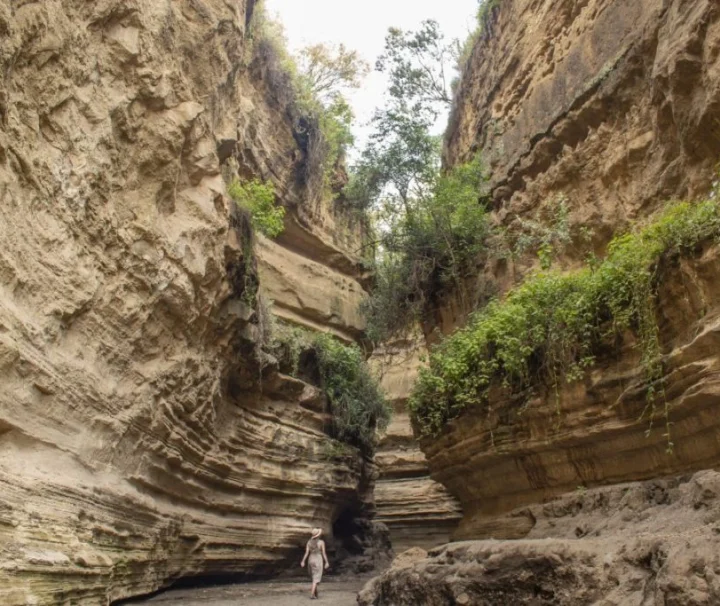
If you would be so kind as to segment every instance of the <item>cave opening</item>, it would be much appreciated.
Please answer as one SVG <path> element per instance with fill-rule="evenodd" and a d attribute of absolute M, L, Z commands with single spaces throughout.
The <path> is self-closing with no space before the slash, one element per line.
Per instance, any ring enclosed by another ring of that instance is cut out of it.
<path fill-rule="evenodd" d="M 363 555 L 365 548 L 365 543 L 364 538 L 365 530 L 362 525 L 362 520 L 361 515 L 356 507 L 351 507 L 343 510 L 333 523 L 332 529 L 336 552 L 336 557 L 341 560 L 353 556 Z"/>

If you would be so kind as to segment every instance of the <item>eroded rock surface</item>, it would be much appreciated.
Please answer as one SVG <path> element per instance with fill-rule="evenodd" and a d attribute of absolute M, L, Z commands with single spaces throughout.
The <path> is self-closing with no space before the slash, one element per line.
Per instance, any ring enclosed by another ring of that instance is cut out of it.
<path fill-rule="evenodd" d="M 593 0 L 571 3 L 548 0 L 501 0 L 493 11 L 482 40 L 476 46 L 461 80 L 446 137 L 445 162 L 450 166 L 466 161 L 480 151 L 492 177 L 490 185 L 497 222 L 512 233 L 522 230 L 518 218 L 549 223 L 560 199 L 565 199 L 570 210 L 569 220 L 575 242 L 564 249 L 558 261 L 569 267 L 583 260 L 589 251 L 601 254 L 613 235 L 646 218 L 669 200 L 707 194 L 720 154 L 720 8 L 715 0 Z M 433 323 L 446 332 L 463 323 L 468 309 L 487 296 L 503 292 L 537 262 L 533 251 L 518 258 L 493 261 L 478 270 L 477 280 L 464 300 L 448 294 Z"/>
<path fill-rule="evenodd" d="M 583 491 L 517 512 L 536 521 L 535 528 L 527 539 L 513 541 L 471 541 L 455 543 L 432 550 L 426 559 L 407 558 L 367 585 L 358 598 L 361 606 L 453 606 L 457 605 L 494 606 L 518 605 L 579 606 L 592 604 L 661 606 L 676 605 L 709 606 L 720 602 L 720 557 L 717 550 L 720 515 L 720 474 L 713 470 L 689 476 Z"/>
<path fill-rule="evenodd" d="M 717 246 L 709 246 L 699 251 L 697 259 L 667 260 L 660 279 L 658 316 L 664 359 L 665 393 L 650 406 L 639 351 L 630 337 L 608 348 L 583 380 L 561 386 L 558 392 L 539 386 L 533 394 L 513 394 L 499 388 L 491 392 L 489 405 L 472 408 L 453 422 L 439 438 L 422 442 L 434 478 L 445 485 L 462 504 L 464 514 L 456 538 L 519 538 L 529 531 L 525 521 L 506 519 L 502 514 L 519 506 L 539 502 L 575 488 L 642 479 L 712 467 L 720 463 L 720 429 L 715 412 L 719 402 L 720 360 L 717 347 L 720 324 L 720 294 L 717 277 L 720 273 L 720 258 Z M 670 437 L 667 433 L 666 419 L 670 421 Z"/>
<path fill-rule="evenodd" d="M 382 377 L 382 386 L 393 407 L 394 414 L 390 425 L 380 440 L 376 457 L 379 473 L 375 496 L 379 520 L 387 525 L 390 531 L 394 550 L 398 553 L 414 546 L 428 548 L 447 542 L 454 531 L 461 516 L 459 505 L 443 486 L 430 478 L 426 459 L 414 437 L 407 407 L 407 401 L 421 363 L 420 358 L 424 350 L 417 341 L 400 341 L 389 345 L 376 352 L 372 360 Z"/>
<path fill-rule="evenodd" d="M 670 199 L 709 194 L 720 152 L 720 6 L 712 0 L 637 1 L 595 0 L 575 4 L 540 0 L 511 0 L 497 5 L 463 75 L 446 141 L 445 160 L 451 166 L 480 151 L 491 168 L 492 218 L 511 234 L 523 229 L 520 220 L 534 219 L 552 228 L 549 212 L 563 195 L 569 208 L 569 227 L 575 240 L 554 259 L 556 269 L 575 268 L 589 251 L 602 255 L 610 237 L 648 218 Z M 490 391 L 490 402 L 471 407 L 436 440 L 423 441 L 432 476 L 460 500 L 464 515 L 455 538 L 525 537 L 532 525 L 503 515 L 519 506 L 540 502 L 581 486 L 597 486 L 713 467 L 720 462 L 720 429 L 713 412 L 718 403 L 718 358 L 716 345 L 720 299 L 716 286 L 720 272 L 717 248 L 708 243 L 690 260 L 667 259 L 658 280 L 660 287 L 657 315 L 663 352 L 665 396 L 648 406 L 640 355 L 631 334 L 605 347 L 585 378 L 556 392 L 538 384 L 532 393 L 513 394 L 499 386 Z M 535 249 L 487 262 L 478 269 L 473 297 L 460 298 L 450 293 L 427 329 L 438 328 L 445 333 L 465 321 L 468 305 L 496 292 L 502 294 L 538 264 Z"/>
<path fill-rule="evenodd" d="M 294 118 L 266 55 L 247 45 L 246 28 L 254 2 L 213 0 L 171 2 L 46 0 L 39 2 L 0 2 L 0 487 L 0 604 L 11 606 L 54 604 L 94 605 L 155 590 L 182 576 L 273 573 L 295 559 L 311 525 L 329 525 L 348 508 L 357 512 L 369 507 L 375 470 L 357 454 L 327 457 L 323 396 L 312 386 L 270 371 L 260 375 L 262 323 L 256 310 L 243 299 L 249 265 L 221 173 L 231 160 L 241 176 L 271 179 L 289 212 L 283 246 L 302 248 L 355 288 L 352 226 L 336 235 L 334 220 L 299 174 L 307 153 L 293 133 Z M 326 325 L 351 337 L 358 330 L 345 303 Z M 326 317 L 314 310 L 313 321 L 322 324 Z"/>

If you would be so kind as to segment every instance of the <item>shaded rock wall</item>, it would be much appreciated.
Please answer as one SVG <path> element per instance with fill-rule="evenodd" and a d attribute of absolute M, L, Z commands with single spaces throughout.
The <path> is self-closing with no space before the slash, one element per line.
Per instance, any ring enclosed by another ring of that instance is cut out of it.
<path fill-rule="evenodd" d="M 467 159 L 479 149 L 492 169 L 493 218 L 511 233 L 518 228 L 518 218 L 537 218 L 562 195 L 569 201 L 571 227 L 576 235 L 582 226 L 593 232 L 589 244 L 577 240 L 555 261 L 561 268 L 574 268 L 588 251 L 601 254 L 612 235 L 648 217 L 670 199 L 708 194 L 720 153 L 720 5 L 710 0 L 553 2 L 549 0 L 505 0 L 493 12 L 485 35 L 475 48 L 460 85 L 456 106 L 446 138 L 445 161 L 450 165 Z M 465 514 L 456 537 L 522 537 L 532 530 L 533 521 L 503 515 L 521 505 L 536 503 L 579 487 L 615 483 L 716 466 L 720 461 L 720 430 L 713 412 L 718 396 L 717 318 L 720 311 L 717 283 L 720 272 L 717 248 L 708 244 L 689 260 L 668 259 L 662 270 L 658 316 L 665 360 L 666 397 L 674 451 L 668 455 L 663 401 L 657 402 L 652 431 L 648 437 L 649 418 L 639 357 L 630 336 L 607 350 L 583 382 L 563 388 L 557 397 L 539 386 L 535 394 L 515 397 L 499 388 L 491 394 L 490 402 L 454 421 L 439 439 L 422 443 L 434 479 L 444 484 L 461 503 Z M 533 253 L 516 259 L 491 261 L 478 268 L 475 301 L 488 286 L 501 294 L 537 264 Z M 464 321 L 468 309 L 451 292 L 432 323 L 446 333 Z"/>
<path fill-rule="evenodd" d="M 375 460 L 378 466 L 379 476 L 376 486 L 375 497 L 379 521 L 385 523 L 389 528 L 394 550 L 397 554 L 411 547 L 429 548 L 448 541 L 456 527 L 461 515 L 459 504 L 451 497 L 443 486 L 430 478 L 426 459 L 414 437 L 406 405 L 421 362 L 420 357 L 424 350 L 419 344 L 410 342 L 399 342 L 388 345 L 375 353 L 371 360 L 382 374 L 382 385 L 392 405 L 394 413 L 390 426 L 381 438 Z"/>
<path fill-rule="evenodd" d="M 357 235 L 350 226 L 333 236 L 335 219 L 298 176 L 307 153 L 293 135 L 294 118 L 266 56 L 246 44 L 247 3 L 206 0 L 117 1 L 47 0 L 29 3 L 0 1 L 0 486 L 0 602 L 7 605 L 96 604 L 154 590 L 182 576 L 273 573 L 295 556 L 311 525 L 330 526 L 347 509 L 370 508 L 374 470 L 356 454 L 328 458 L 323 397 L 314 387 L 268 370 L 260 376 L 262 323 L 257 312 L 242 301 L 248 269 L 238 224 L 226 195 L 220 166 L 233 160 L 241 176 L 271 178 L 288 210 L 288 230 L 281 245 L 311 251 L 354 288 L 355 260 L 344 252 Z M 344 306 L 326 324 L 342 334 L 355 334 L 356 322 Z M 311 316 L 319 324 L 326 322 L 321 310 Z"/>

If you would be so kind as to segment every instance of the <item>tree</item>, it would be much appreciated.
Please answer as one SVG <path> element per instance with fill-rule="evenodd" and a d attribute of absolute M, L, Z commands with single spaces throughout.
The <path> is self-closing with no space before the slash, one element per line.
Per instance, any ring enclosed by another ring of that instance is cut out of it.
<path fill-rule="evenodd" d="M 312 95 L 321 100 L 326 104 L 330 103 L 346 89 L 358 88 L 369 71 L 369 65 L 359 56 L 358 52 L 349 50 L 342 44 L 336 47 L 332 47 L 325 44 L 315 44 L 301 50 L 299 58 L 301 76 Z"/>
<path fill-rule="evenodd" d="M 452 101 L 446 76 L 455 59 L 454 45 L 446 43 L 435 21 L 425 21 L 417 32 L 407 32 L 394 28 L 389 30 L 384 51 L 375 68 L 388 74 L 390 81 L 386 105 L 375 113 L 371 123 L 373 130 L 366 147 L 353 167 L 346 193 L 347 200 L 365 210 L 372 209 L 377 221 L 377 255 L 375 269 L 375 287 L 361 309 L 367 323 L 369 337 L 375 341 L 384 341 L 400 334 L 417 322 L 447 285 L 462 291 L 465 274 L 485 248 L 489 230 L 484 193 L 484 171 L 479 158 L 445 173 L 441 170 L 439 137 L 431 133 L 441 111 Z"/>
<path fill-rule="evenodd" d="M 409 199 L 427 189 L 433 174 L 439 170 L 440 148 L 439 138 L 430 134 L 441 110 L 452 101 L 446 75 L 454 62 L 454 45 L 446 42 L 436 21 L 426 20 L 418 31 L 405 31 L 391 27 L 385 41 L 385 50 L 376 63 L 376 69 L 389 77 L 388 99 L 384 108 L 377 110 L 371 122 L 373 130 L 368 143 L 353 171 L 347 193 L 348 199 L 361 209 L 376 206 L 382 200 L 384 204 L 399 205 L 405 213 L 410 211 Z"/>
<path fill-rule="evenodd" d="M 421 103 L 425 108 L 434 108 L 437 116 L 437 106 L 448 106 L 452 102 L 450 83 L 447 78 L 447 73 L 452 67 L 456 54 L 456 42 L 446 42 L 437 22 L 433 20 L 425 20 L 417 32 L 406 32 L 397 28 L 390 28 L 385 43 L 385 50 L 378 60 L 376 66 L 376 70 L 388 74 L 391 84 L 388 92 L 393 99 L 401 101 L 412 101 Z"/>
<path fill-rule="evenodd" d="M 440 139 L 430 134 L 429 122 L 420 111 L 411 111 L 401 105 L 376 113 L 373 122 L 375 128 L 353 171 L 348 195 L 359 207 L 368 208 L 377 204 L 381 198 L 392 201 L 401 206 L 404 212 L 409 212 L 411 198 L 418 195 L 426 187 L 439 166 L 440 150 Z"/>

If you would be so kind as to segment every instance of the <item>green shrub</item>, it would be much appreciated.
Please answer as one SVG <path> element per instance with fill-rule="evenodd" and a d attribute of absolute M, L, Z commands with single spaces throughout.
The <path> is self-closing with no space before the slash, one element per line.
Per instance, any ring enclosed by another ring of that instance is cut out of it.
<path fill-rule="evenodd" d="M 541 379 L 556 389 L 561 381 L 571 382 L 582 377 L 586 369 L 593 364 L 598 346 L 607 336 L 631 329 L 636 333 L 648 386 L 647 393 L 651 425 L 658 398 L 664 403 L 662 387 L 662 362 L 655 311 L 657 271 L 661 258 L 670 253 L 686 253 L 708 238 L 720 235 L 720 203 L 712 200 L 697 204 L 683 203 L 672 205 L 655 221 L 641 231 L 616 237 L 609 246 L 606 259 L 594 266 L 570 273 L 547 271 L 532 275 L 522 284 L 475 314 L 466 327 L 456 332 L 433 351 L 428 368 L 422 370 L 409 404 L 412 417 L 423 435 L 437 435 L 449 420 L 458 417 L 467 407 L 487 404 L 490 385 L 502 384 L 520 392 Z M 668 444 L 672 447 L 667 407 L 664 402 Z"/>
<path fill-rule="evenodd" d="M 313 347 L 313 334 L 309 331 L 303 328 L 297 326 L 286 324 L 276 324 L 271 337 L 269 347 L 270 352 L 276 357 L 279 363 L 281 371 L 286 373 L 294 377 L 299 378 L 299 367 L 301 354 Z"/>
<path fill-rule="evenodd" d="M 458 167 L 448 174 L 437 176 L 428 192 L 407 202 L 403 213 L 393 215 L 389 229 L 380 235 L 381 251 L 375 270 L 376 284 L 361 309 L 366 321 L 368 336 L 375 342 L 386 341 L 416 323 L 439 292 L 451 285 L 461 290 L 464 278 L 484 249 L 490 229 L 483 197 L 484 172 L 479 157 L 471 162 Z"/>
<path fill-rule="evenodd" d="M 321 454 L 324 459 L 331 461 L 341 459 L 353 454 L 353 450 L 346 444 L 336 440 L 330 439 L 322 444 Z"/>
<path fill-rule="evenodd" d="M 257 179 L 244 182 L 234 179 L 228 187 L 228 194 L 239 207 L 247 211 L 250 215 L 253 228 L 269 238 L 276 238 L 284 229 L 284 223 L 285 209 L 276 202 L 274 186 L 268 182 L 262 182 Z"/>
<path fill-rule="evenodd" d="M 281 370 L 297 378 L 314 381 L 315 377 L 301 375 L 300 361 L 304 353 L 314 353 L 319 385 L 326 393 L 331 410 L 333 423 L 332 432 L 334 439 L 360 448 L 369 454 L 374 448 L 377 431 L 383 430 L 389 421 L 391 410 L 359 347 L 352 345 L 345 345 L 328 334 L 312 332 L 296 326 L 282 325 L 276 326 L 269 349 L 279 362 Z"/>
<path fill-rule="evenodd" d="M 317 334 L 313 344 L 318 356 L 320 374 L 323 388 L 327 395 L 332 412 L 334 438 L 358 447 L 366 453 L 371 453 L 374 449 L 377 431 L 381 431 L 386 428 L 391 416 L 391 409 L 387 403 L 377 380 L 371 372 L 359 347 L 354 345 L 346 346 L 327 334 Z"/>

